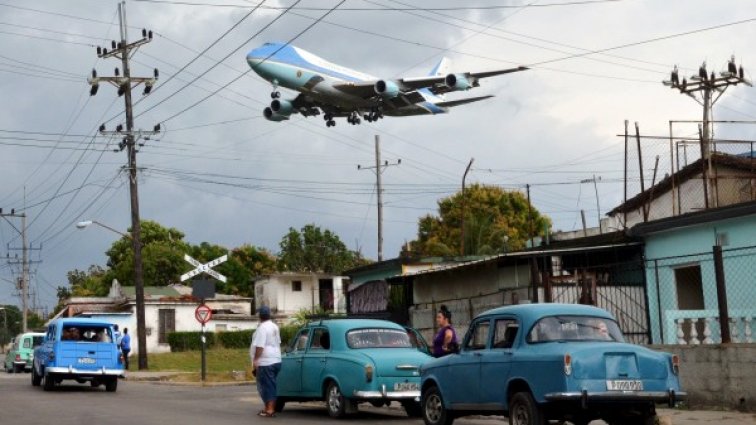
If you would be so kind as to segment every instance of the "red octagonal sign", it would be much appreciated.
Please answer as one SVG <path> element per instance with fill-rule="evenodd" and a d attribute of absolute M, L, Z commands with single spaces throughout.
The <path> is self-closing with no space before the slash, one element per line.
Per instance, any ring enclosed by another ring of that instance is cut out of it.
<path fill-rule="evenodd" d="M 212 310 L 206 304 L 201 304 L 196 308 L 195 313 L 195 317 L 198 322 L 204 325 L 211 320 L 212 316 Z"/>

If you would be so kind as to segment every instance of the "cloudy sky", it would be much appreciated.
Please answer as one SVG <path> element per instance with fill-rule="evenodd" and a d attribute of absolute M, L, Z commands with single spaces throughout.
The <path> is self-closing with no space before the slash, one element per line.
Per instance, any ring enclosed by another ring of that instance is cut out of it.
<path fill-rule="evenodd" d="M 276 250 L 286 229 L 313 223 L 336 231 L 348 246 L 376 258 L 376 221 L 374 175 L 356 167 L 373 163 L 373 137 L 380 135 L 385 159 L 403 162 L 385 171 L 385 257 L 396 256 L 403 242 L 414 238 L 418 216 L 434 211 L 437 199 L 458 190 L 467 161 L 476 158 L 468 180 L 496 184 L 519 191 L 530 183 L 534 206 L 554 219 L 554 230 L 577 229 L 582 208 L 594 224 L 597 216 L 594 185 L 579 182 L 597 176 L 601 214 L 616 206 L 622 199 L 623 121 L 638 122 L 644 135 L 668 135 L 670 120 L 699 119 L 701 106 L 660 84 L 676 63 L 687 76 L 706 60 L 710 70 L 723 70 L 732 53 L 745 68 L 755 67 L 756 8 L 752 0 L 627 0 L 572 4 L 567 0 L 349 0 L 292 43 L 331 61 L 384 78 L 425 75 L 443 55 L 453 59 L 452 71 L 476 71 L 530 64 L 530 71 L 487 79 L 474 92 L 450 94 L 451 99 L 494 93 L 494 99 L 456 108 L 446 115 L 391 119 L 353 127 L 340 120 L 335 128 L 326 128 L 321 117 L 274 123 L 260 117 L 269 100 L 270 85 L 251 72 L 193 107 L 189 107 L 246 72 L 245 53 L 266 41 L 289 41 L 339 0 L 305 0 L 253 38 L 295 0 L 272 0 L 243 20 L 257 0 L 130 0 L 126 2 L 130 39 L 138 38 L 140 28 L 152 29 L 156 37 L 133 57 L 133 75 L 148 76 L 159 67 L 162 84 L 145 99 L 136 91 L 136 127 L 147 129 L 162 121 L 165 132 L 144 144 L 139 153 L 141 217 L 183 230 L 191 243 L 206 241 L 232 247 L 248 243 Z M 117 60 L 97 60 L 95 47 L 118 37 L 116 0 L 1 0 L 0 11 L 0 208 L 27 211 L 34 261 L 33 288 L 40 305 L 54 305 L 56 287 L 65 283 L 65 271 L 105 263 L 104 250 L 119 236 L 101 228 L 75 229 L 75 222 L 92 218 L 124 231 L 130 224 L 127 181 L 121 171 L 126 152 L 113 152 L 119 141 L 93 136 L 103 121 L 111 129 L 123 121 L 123 99 L 105 85 L 91 98 L 86 78 L 94 67 L 100 75 L 112 75 Z M 716 120 L 756 120 L 756 100 L 753 89 L 740 85 L 729 90 L 715 106 Z M 0 304 L 19 302 L 11 283 L 18 268 L 0 263 Z M 660 155 L 660 174 L 670 171 L 667 141 L 644 141 L 644 161 Z M 0 253 L 15 256 L 21 240 L 9 222 L 0 222 Z M 754 125 L 717 126 L 717 136 L 756 139 Z M 675 126 L 675 135 L 695 135 L 695 124 Z M 199 54 L 237 23 L 237 27 L 195 61 Z M 639 189 L 637 177 L 629 183 L 631 194 Z"/>

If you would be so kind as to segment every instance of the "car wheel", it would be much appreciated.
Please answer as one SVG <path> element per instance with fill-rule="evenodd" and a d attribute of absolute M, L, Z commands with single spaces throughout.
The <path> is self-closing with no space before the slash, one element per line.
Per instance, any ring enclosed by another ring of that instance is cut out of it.
<path fill-rule="evenodd" d="M 286 399 L 283 397 L 280 397 L 280 396 L 276 398 L 274 409 L 275 412 L 278 413 L 282 412 L 284 408 L 286 403 Z"/>
<path fill-rule="evenodd" d="M 328 412 L 331 417 L 340 418 L 345 415 L 347 401 L 341 392 L 339 386 L 334 382 L 330 382 L 326 391 L 326 400 Z"/>
<path fill-rule="evenodd" d="M 55 378 L 49 373 L 48 373 L 43 376 L 42 380 L 43 388 L 46 391 L 50 391 L 54 390 L 55 386 Z"/>
<path fill-rule="evenodd" d="M 13 369 L 12 368 L 8 368 L 6 364 L 4 364 L 3 366 L 3 370 L 4 369 L 6 373 L 9 373 L 7 374 L 13 373 Z"/>
<path fill-rule="evenodd" d="M 402 405 L 407 415 L 412 418 L 418 418 L 422 417 L 422 412 L 421 403 L 414 401 L 403 401 Z"/>
<path fill-rule="evenodd" d="M 519 392 L 514 394 L 509 403 L 509 421 L 510 425 L 544 425 L 545 421 L 541 410 L 529 392 Z"/>
<path fill-rule="evenodd" d="M 31 384 L 36 387 L 41 385 L 42 379 L 42 377 L 37 374 L 36 369 L 33 365 L 32 367 L 31 374 Z"/>
<path fill-rule="evenodd" d="M 118 380 L 117 377 L 113 377 L 108 379 L 105 383 L 105 388 L 107 392 L 116 392 L 118 384 Z"/>
<path fill-rule="evenodd" d="M 421 415 L 426 425 L 451 425 L 454 420 L 453 416 L 445 409 L 442 397 L 440 391 L 435 385 L 422 392 L 421 405 Z"/>

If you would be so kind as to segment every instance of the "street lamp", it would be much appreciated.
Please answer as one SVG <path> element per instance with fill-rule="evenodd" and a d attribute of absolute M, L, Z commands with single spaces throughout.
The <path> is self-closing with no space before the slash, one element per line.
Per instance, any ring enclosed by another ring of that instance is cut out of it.
<path fill-rule="evenodd" d="M 76 227 L 83 230 L 93 224 L 97 225 L 127 238 L 131 240 L 135 254 L 134 263 L 134 274 L 137 322 L 137 339 L 139 348 L 138 355 L 139 370 L 143 370 L 148 368 L 147 357 L 146 327 L 145 320 L 145 308 L 144 283 L 142 275 L 141 260 L 141 256 L 137 256 L 137 249 L 141 247 L 141 242 L 138 242 L 131 234 L 119 231 L 111 227 L 94 220 L 87 220 L 76 223 Z"/>

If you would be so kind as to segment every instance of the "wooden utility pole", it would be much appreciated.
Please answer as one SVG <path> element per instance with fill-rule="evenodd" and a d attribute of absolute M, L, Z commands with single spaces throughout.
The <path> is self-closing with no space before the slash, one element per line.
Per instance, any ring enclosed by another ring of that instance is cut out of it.
<path fill-rule="evenodd" d="M 21 266 L 21 275 L 18 281 L 18 286 L 20 291 L 22 308 L 22 332 L 27 332 L 28 328 L 29 292 L 29 275 L 30 271 L 29 264 L 29 249 L 27 232 L 26 217 L 25 213 L 16 214 L 15 210 L 11 210 L 11 214 L 5 213 L 0 208 L 0 216 L 7 220 L 8 217 L 21 219 L 21 225 L 20 229 L 8 221 L 21 237 L 22 243 L 22 248 L 9 248 L 9 249 L 22 251 L 22 259 L 18 262 L 17 255 L 14 260 L 9 257 L 8 264 Z"/>
<path fill-rule="evenodd" d="M 467 166 L 463 175 L 462 182 L 462 206 L 461 210 L 460 247 L 460 255 L 465 257 L 465 226 L 466 204 L 466 196 L 465 192 L 466 184 L 466 177 L 468 174 L 474 161 L 474 158 L 471 158 Z"/>
<path fill-rule="evenodd" d="M 123 140 L 119 145 L 118 151 L 126 149 L 128 164 L 131 213 L 131 238 L 134 255 L 134 277 L 136 301 L 137 335 L 138 347 L 138 364 L 139 370 L 148 369 L 145 314 L 144 285 L 142 258 L 141 227 L 139 208 L 136 155 L 137 151 L 137 140 L 143 136 L 157 134 L 160 129 L 159 125 L 155 126 L 154 131 L 135 131 L 132 100 L 132 89 L 140 84 L 145 84 L 144 95 L 149 94 L 158 77 L 158 70 L 154 71 L 154 78 L 131 77 L 129 60 L 137 49 L 142 45 L 152 41 L 152 31 L 142 30 L 142 38 L 132 43 L 128 42 L 127 25 L 125 9 L 125 2 L 120 2 L 118 8 L 121 42 L 112 41 L 111 49 L 96 47 L 99 58 L 106 58 L 115 57 L 121 60 L 123 76 L 120 76 L 117 67 L 114 77 L 98 77 L 94 70 L 89 82 L 92 87 L 90 94 L 95 95 L 101 81 L 108 82 L 118 87 L 118 96 L 124 96 L 126 123 L 126 132 L 120 124 L 115 131 L 105 131 L 104 123 L 99 129 L 102 134 L 118 136 L 123 136 Z"/>
<path fill-rule="evenodd" d="M 643 166 L 643 162 L 641 145 L 641 141 L 639 131 L 639 126 L 637 122 L 635 122 L 635 127 L 637 146 L 639 166 L 640 184 L 641 189 L 641 193 L 645 193 L 644 171 Z M 646 211 L 645 205 L 642 205 L 643 219 L 644 223 L 648 221 L 648 216 Z"/>
<path fill-rule="evenodd" d="M 718 74 L 712 71 L 709 75 L 705 62 L 699 67 L 698 74 L 690 77 L 690 82 L 684 76 L 681 81 L 677 65 L 671 72 L 670 80 L 663 81 L 664 85 L 677 90 L 693 99 L 703 107 L 703 119 L 701 131 L 701 150 L 702 160 L 708 170 L 704 179 L 705 190 L 707 198 L 705 204 L 709 207 L 717 207 L 717 200 L 711 184 L 712 166 L 711 162 L 712 144 L 712 131 L 711 112 L 714 105 L 730 86 L 735 86 L 741 83 L 752 87 L 752 82 L 745 78 L 743 67 L 736 64 L 734 55 L 727 65 L 727 70 Z"/>
<path fill-rule="evenodd" d="M 360 165 L 357 166 L 358 170 L 373 170 L 376 176 L 377 210 L 377 235 L 378 239 L 377 244 L 377 250 L 378 261 L 383 261 L 383 217 L 382 180 L 381 176 L 384 170 L 390 166 L 396 166 L 401 164 L 401 159 L 399 159 L 394 163 L 389 163 L 389 161 L 382 162 L 381 158 L 380 143 L 380 139 L 379 135 L 375 135 L 375 166 L 364 167 Z"/>

